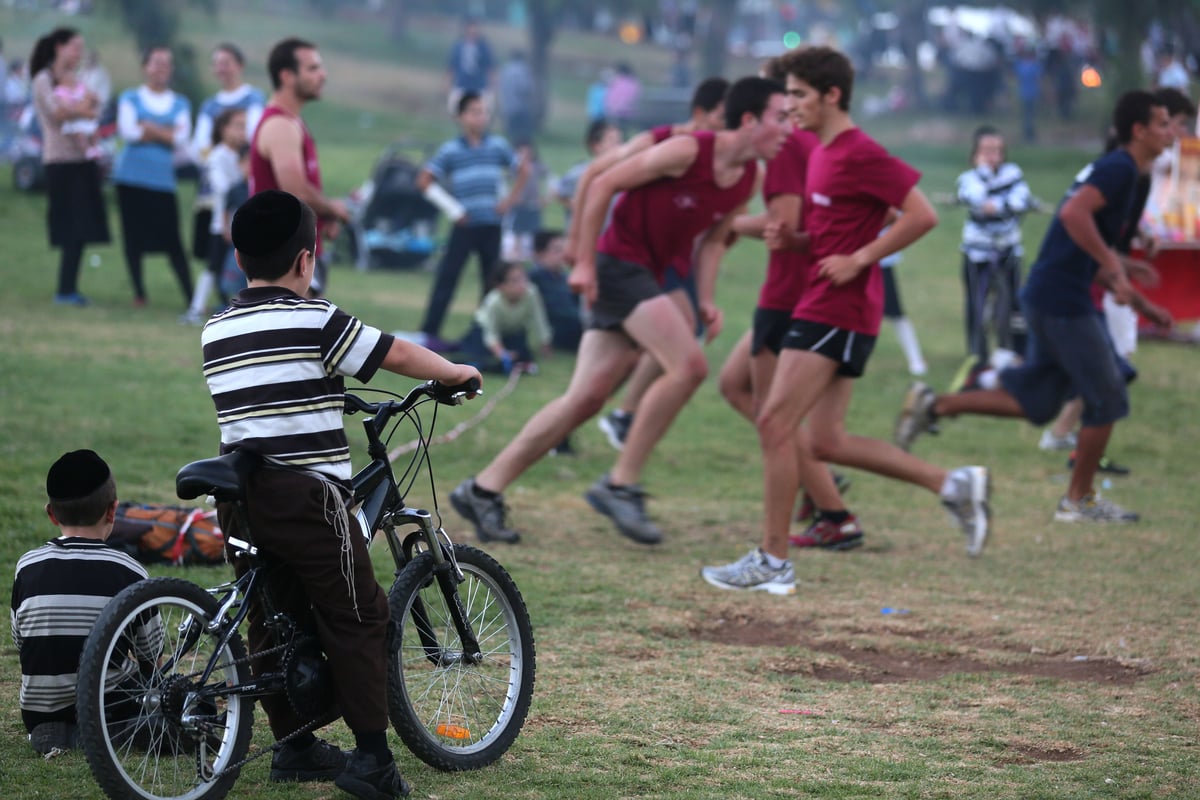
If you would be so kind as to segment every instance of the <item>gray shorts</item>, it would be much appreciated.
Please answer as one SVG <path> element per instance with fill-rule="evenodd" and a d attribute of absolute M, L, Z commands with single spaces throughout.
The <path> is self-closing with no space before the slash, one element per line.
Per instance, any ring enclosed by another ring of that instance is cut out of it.
<path fill-rule="evenodd" d="M 596 265 L 597 299 L 592 305 L 588 328 L 613 331 L 621 329 L 624 321 L 640 303 L 660 295 L 663 291 L 652 272 L 644 266 L 620 260 L 603 253 L 597 253 Z"/>
<path fill-rule="evenodd" d="M 1129 406 L 1126 381 L 1100 315 L 1052 316 L 1025 306 L 1024 313 L 1028 329 L 1026 356 L 1023 365 L 1000 372 L 1001 385 L 1019 402 L 1029 422 L 1042 426 L 1055 418 L 1066 401 L 1079 395 L 1084 401 L 1082 424 L 1089 427 L 1098 427 L 1110 424 L 1128 415 Z"/>

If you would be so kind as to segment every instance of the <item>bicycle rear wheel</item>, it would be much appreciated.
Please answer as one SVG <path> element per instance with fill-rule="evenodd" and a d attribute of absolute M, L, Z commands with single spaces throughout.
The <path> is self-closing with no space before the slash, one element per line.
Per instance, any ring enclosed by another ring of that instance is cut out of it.
<path fill-rule="evenodd" d="M 388 595 L 396 638 L 389 650 L 388 714 L 399 736 L 416 756 L 431 766 L 446 771 L 478 769 L 496 761 L 508 750 L 522 728 L 531 702 L 535 676 L 535 651 L 531 624 L 526 606 L 513 580 L 498 562 L 477 548 L 456 544 L 453 549 L 466 581 L 457 586 L 457 597 L 448 601 L 434 575 L 434 560 L 429 552 L 416 557 L 401 571 Z M 483 660 L 473 664 L 465 654 L 449 610 L 454 602 L 460 602 L 480 644 Z"/>
<path fill-rule="evenodd" d="M 253 701 L 226 691 L 249 680 L 245 649 L 237 632 L 222 647 L 219 632 L 207 630 L 219 611 L 216 599 L 196 584 L 173 578 L 155 578 L 129 586 L 108 603 L 84 645 L 78 676 L 77 705 L 80 739 L 91 771 L 106 795 L 114 800 L 220 800 L 230 791 L 237 771 L 213 778 L 243 758 L 248 750 L 252 727 Z M 201 674 L 210 663 L 216 664 L 208 679 L 200 683 Z"/>

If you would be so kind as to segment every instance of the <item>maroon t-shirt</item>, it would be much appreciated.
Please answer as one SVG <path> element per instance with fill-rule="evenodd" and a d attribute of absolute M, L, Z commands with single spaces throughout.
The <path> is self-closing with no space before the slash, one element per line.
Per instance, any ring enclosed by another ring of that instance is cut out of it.
<path fill-rule="evenodd" d="M 303 138 L 302 143 L 305 177 L 319 192 L 322 187 L 317 151 L 315 141 L 301 119 L 276 106 L 267 106 L 256 128 L 251 145 L 250 156 L 249 195 L 253 195 L 263 191 L 280 188 L 271 163 L 261 156 L 258 149 L 258 137 L 263 127 L 263 123 L 274 116 L 282 116 L 295 121 L 300 126 Z M 322 240 L 326 222 L 318 217 L 317 226 L 316 255 L 321 255 L 323 248 Z"/>
<path fill-rule="evenodd" d="M 872 336 L 878 336 L 883 310 L 883 283 L 879 264 L 871 264 L 847 284 L 836 286 L 818 275 L 820 260 L 831 255 L 850 255 L 877 238 L 890 207 L 899 207 L 920 178 L 919 172 L 895 157 L 857 127 L 840 134 L 831 142 L 814 150 L 809 160 L 804 201 L 805 226 L 811 238 L 811 259 L 805 289 L 793 311 L 793 318 L 820 323 Z"/>
<path fill-rule="evenodd" d="M 757 162 L 751 161 L 745 165 L 741 178 L 731 186 L 724 188 L 717 185 L 712 177 L 715 135 L 712 131 L 687 134 L 693 136 L 699 144 L 696 158 L 683 174 L 675 178 L 665 177 L 624 192 L 616 203 L 609 223 L 597 242 L 597 251 L 618 259 L 643 266 L 650 270 L 661 285 L 667 266 L 675 266 L 682 278 L 691 272 L 691 254 L 695 239 L 747 200 L 753 191 Z"/>
<path fill-rule="evenodd" d="M 803 198 L 809 159 L 813 150 L 820 146 L 820 139 L 812 132 L 796 129 L 786 141 L 779 153 L 767 163 L 762 191 L 764 203 L 779 195 L 792 194 Z M 800 298 L 806 280 L 810 257 L 808 251 L 786 250 L 772 250 L 769 254 L 767 273 L 759 296 L 758 308 L 791 312 Z M 792 221 L 797 230 L 803 230 L 804 213 L 802 201 L 800 218 Z"/>

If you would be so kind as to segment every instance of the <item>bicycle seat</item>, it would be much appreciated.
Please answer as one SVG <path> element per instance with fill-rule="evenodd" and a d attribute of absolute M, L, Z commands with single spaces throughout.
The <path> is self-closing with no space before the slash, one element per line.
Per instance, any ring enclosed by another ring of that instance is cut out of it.
<path fill-rule="evenodd" d="M 189 463 L 179 470 L 176 477 L 176 492 L 181 499 L 192 499 L 206 495 L 211 495 L 221 502 L 234 502 L 244 497 L 245 482 L 261 461 L 259 454 L 246 450 L 239 450 L 219 457 Z"/>

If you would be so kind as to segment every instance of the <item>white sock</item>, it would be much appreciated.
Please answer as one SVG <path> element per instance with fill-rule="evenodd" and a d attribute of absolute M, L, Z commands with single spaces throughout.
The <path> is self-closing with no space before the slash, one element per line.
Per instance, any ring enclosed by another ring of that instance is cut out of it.
<path fill-rule="evenodd" d="M 939 494 L 943 499 L 950 500 L 956 500 L 959 495 L 959 482 L 955 478 L 955 470 L 951 470 L 944 481 Z"/>
<path fill-rule="evenodd" d="M 998 375 L 998 370 L 992 369 L 988 369 L 981 373 L 978 378 L 978 383 L 981 388 L 985 390 L 989 390 L 997 388 L 999 384 Z"/>
<path fill-rule="evenodd" d="M 909 366 L 910 373 L 917 375 L 924 375 L 927 369 L 915 330 L 910 320 L 906 317 L 899 317 L 892 320 L 898 340 L 904 353 Z"/>
<path fill-rule="evenodd" d="M 196 281 L 191 302 L 189 309 L 189 313 L 199 316 L 204 314 L 205 308 L 210 294 L 215 285 L 215 276 L 205 268 L 199 274 Z"/>
<path fill-rule="evenodd" d="M 760 548 L 760 551 L 763 555 L 769 567 L 773 569 L 779 569 L 789 562 L 785 559 L 780 559 Z"/>

